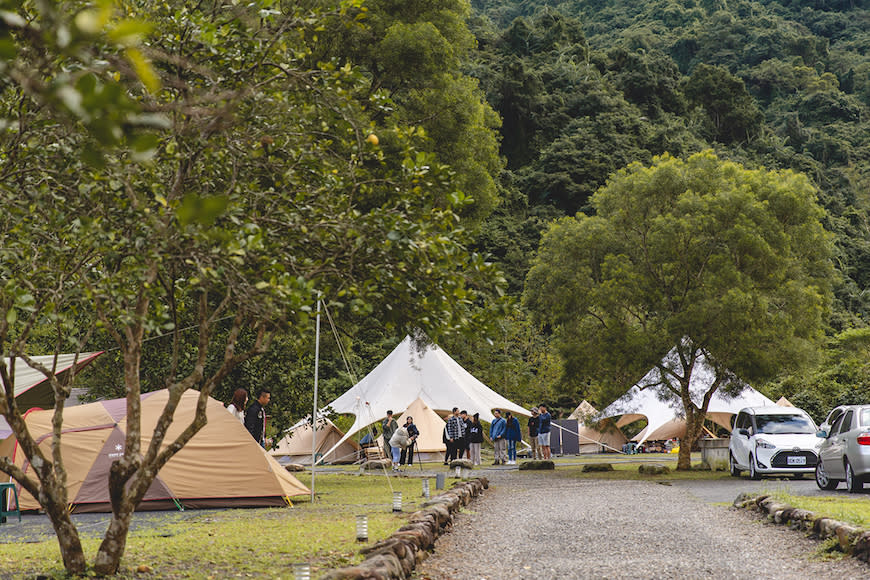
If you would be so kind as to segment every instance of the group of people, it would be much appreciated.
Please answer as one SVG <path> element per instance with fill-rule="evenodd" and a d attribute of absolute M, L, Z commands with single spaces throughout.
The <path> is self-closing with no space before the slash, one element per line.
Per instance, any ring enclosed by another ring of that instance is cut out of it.
<path fill-rule="evenodd" d="M 445 466 L 455 459 L 467 458 L 475 465 L 481 465 L 481 447 L 484 441 L 484 431 L 477 412 L 470 417 L 466 411 L 454 406 L 444 428 L 443 440 L 447 447 L 444 460 Z M 393 417 L 393 410 L 388 410 L 382 424 L 384 453 L 392 460 L 393 471 L 400 471 L 407 465 L 413 465 L 414 448 L 420 433 L 411 416 L 407 416 L 401 427 Z M 271 392 L 266 388 L 259 389 L 257 398 L 249 407 L 247 389 L 237 388 L 227 410 L 242 423 L 259 445 L 265 448 L 267 444 L 265 407 L 271 401 Z M 494 465 L 515 465 L 517 458 L 517 444 L 523 437 L 518 419 L 507 410 L 503 417 L 500 409 L 492 411 L 494 417 L 489 429 L 489 436 L 494 448 Z M 551 416 L 544 404 L 532 409 L 527 425 L 532 459 L 550 459 L 550 444 Z"/>
<path fill-rule="evenodd" d="M 266 431 L 266 415 L 265 408 L 271 400 L 271 391 L 266 388 L 259 388 L 257 399 L 251 405 L 247 407 L 248 395 L 247 390 L 243 388 L 237 388 L 234 392 L 232 400 L 226 409 L 242 423 L 261 447 L 265 448 L 267 444 Z"/>
<path fill-rule="evenodd" d="M 414 447 L 419 436 L 419 428 L 414 424 L 413 417 L 407 416 L 403 425 L 399 426 L 397 422 L 393 417 L 393 411 L 388 409 L 386 418 L 382 422 L 383 439 L 384 451 L 387 457 L 391 458 L 393 471 L 400 471 L 407 465 L 413 465 Z"/>
<path fill-rule="evenodd" d="M 472 461 L 473 465 L 481 465 L 480 449 L 484 439 L 484 431 L 479 420 L 479 413 L 475 413 L 469 420 L 468 412 L 454 407 L 445 427 L 443 438 L 447 448 L 444 461 L 445 465 L 455 459 L 466 457 Z M 494 465 L 515 465 L 517 461 L 517 445 L 523 438 L 519 421 L 510 411 L 506 411 L 503 417 L 500 409 L 494 409 L 493 414 L 494 418 L 490 425 L 489 436 L 494 448 Z M 550 459 L 550 444 L 551 416 L 544 405 L 531 409 L 531 417 L 528 422 L 529 436 L 531 443 L 533 459 Z"/>

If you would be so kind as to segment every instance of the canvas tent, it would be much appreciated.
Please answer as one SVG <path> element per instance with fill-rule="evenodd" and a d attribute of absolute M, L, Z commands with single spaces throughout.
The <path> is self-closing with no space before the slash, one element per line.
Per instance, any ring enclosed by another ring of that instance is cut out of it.
<path fill-rule="evenodd" d="M 482 421 L 492 421 L 492 409 L 508 410 L 517 415 L 529 415 L 528 410 L 510 401 L 489 388 L 454 361 L 450 356 L 436 345 L 428 345 L 420 352 L 410 337 L 406 337 L 380 364 L 354 386 L 326 407 L 334 412 L 355 415 L 355 422 L 344 437 L 350 437 L 368 425 L 384 418 L 388 408 L 397 414 L 404 411 L 419 397 L 433 411 L 446 415 L 454 407 L 467 410 L 471 414 L 478 412 Z"/>
<path fill-rule="evenodd" d="M 661 440 L 684 437 L 686 428 L 681 400 L 671 396 L 662 385 L 662 378 L 658 367 L 651 370 L 636 384 L 629 389 L 627 393 L 607 407 L 598 417 L 600 419 L 618 417 L 617 426 L 621 427 L 645 417 L 649 425 L 632 439 L 640 444 L 647 440 Z M 707 418 L 726 429 L 731 429 L 731 419 L 742 407 L 774 405 L 774 402 L 751 387 L 744 384 L 744 389 L 734 397 L 730 397 L 720 388 L 714 394 L 708 407 Z M 690 383 L 690 391 L 696 404 L 700 405 L 703 395 L 712 384 L 715 378 L 714 371 L 703 356 L 697 360 Z M 676 363 L 676 349 L 672 349 L 662 361 L 666 365 Z"/>
<path fill-rule="evenodd" d="M 16 357 L 14 367 L 10 358 L 6 360 L 7 368 L 14 374 L 15 396 L 18 407 L 23 412 L 32 408 L 53 408 L 55 403 L 53 390 L 45 375 L 40 371 L 31 367 L 23 359 Z M 44 355 L 31 357 L 33 361 L 50 369 L 54 368 L 55 373 L 62 381 L 64 373 L 71 369 L 76 362 L 76 354 L 58 354 L 56 364 L 54 355 Z M 95 352 L 79 353 L 76 366 L 78 371 L 98 357 L 103 351 Z M 5 419 L 0 415 L 0 439 L 4 439 L 12 434 L 11 429 Z"/>
<path fill-rule="evenodd" d="M 587 453 L 597 453 L 613 451 L 620 451 L 622 447 L 628 440 L 622 432 L 610 419 L 603 419 L 600 430 L 586 425 L 586 421 L 591 423 L 598 414 L 597 410 L 584 399 L 568 418 L 577 421 L 578 452 L 582 454 Z"/>
<path fill-rule="evenodd" d="M 776 405 L 779 406 L 790 407 L 794 407 L 794 406 L 786 397 L 782 396 L 781 398 L 776 401 Z"/>
<path fill-rule="evenodd" d="M 344 434 L 329 418 L 322 417 L 317 422 L 316 441 L 314 441 L 314 432 L 308 419 L 299 423 L 290 428 L 285 435 L 269 453 L 281 463 L 295 463 L 305 465 L 311 465 L 312 449 L 312 444 L 315 443 L 315 456 L 319 458 L 341 440 Z M 347 439 L 338 446 L 332 454 L 330 463 L 353 463 L 359 458 L 360 445 L 352 439 Z"/>
<path fill-rule="evenodd" d="M 415 460 L 427 461 L 442 461 L 447 446 L 443 443 L 442 433 L 447 423 L 421 399 L 417 398 L 407 408 L 397 420 L 400 426 L 405 425 L 405 416 L 411 416 L 420 433 L 417 440 Z"/>
<path fill-rule="evenodd" d="M 310 494 L 309 490 L 281 466 L 256 443 L 241 423 L 216 400 L 209 398 L 207 406 L 208 424 L 162 468 L 137 509 L 156 509 L 273 506 L 288 505 L 290 497 Z M 64 411 L 62 450 L 68 474 L 68 494 L 71 510 L 78 512 L 98 512 L 111 510 L 108 495 L 108 474 L 112 462 L 123 451 L 126 433 L 126 399 L 117 399 L 71 407 Z M 142 446 L 147 449 L 158 418 L 168 398 L 168 390 L 163 390 L 141 395 Z M 51 455 L 52 411 L 34 411 L 26 416 L 27 427 L 46 455 Z M 167 435 L 165 445 L 174 440 L 193 418 L 199 392 L 187 391 L 182 397 Z M 8 456 L 28 474 L 32 468 L 11 436 L 0 444 L 0 456 Z M 38 502 L 19 487 L 21 509 L 38 509 Z"/>

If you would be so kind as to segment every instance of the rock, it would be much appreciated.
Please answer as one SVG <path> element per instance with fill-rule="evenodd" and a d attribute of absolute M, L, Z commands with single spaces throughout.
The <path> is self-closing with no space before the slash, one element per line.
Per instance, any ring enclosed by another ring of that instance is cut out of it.
<path fill-rule="evenodd" d="M 289 472 L 300 472 L 305 471 L 305 467 L 303 465 L 294 463 L 284 465 L 285 469 Z"/>
<path fill-rule="evenodd" d="M 661 464 L 643 464 L 639 466 L 638 471 L 640 474 L 647 475 L 657 475 L 666 474 L 670 472 L 670 468 L 665 465 Z"/>
<path fill-rule="evenodd" d="M 601 472 L 614 471 L 613 466 L 609 463 L 597 463 L 593 464 L 587 464 L 582 467 L 582 472 Z"/>
<path fill-rule="evenodd" d="M 455 459 L 450 462 L 449 467 L 452 468 L 456 468 L 458 467 L 464 469 L 469 469 L 469 470 L 474 468 L 474 464 L 470 460 L 466 459 Z"/>
<path fill-rule="evenodd" d="M 391 467 L 392 463 L 389 459 L 380 459 L 376 460 L 372 460 L 366 461 L 360 465 L 360 470 L 378 470 L 387 469 Z"/>
<path fill-rule="evenodd" d="M 835 528 L 835 533 L 841 549 L 846 553 L 851 553 L 856 539 L 861 531 L 859 528 L 843 523 Z"/>
<path fill-rule="evenodd" d="M 519 470 L 554 470 L 555 466 L 554 462 L 549 460 L 532 460 L 528 461 L 524 461 L 518 465 Z"/>

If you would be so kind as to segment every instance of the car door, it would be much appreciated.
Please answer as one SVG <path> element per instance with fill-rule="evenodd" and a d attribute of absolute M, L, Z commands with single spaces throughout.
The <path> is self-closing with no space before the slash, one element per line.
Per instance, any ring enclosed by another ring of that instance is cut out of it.
<path fill-rule="evenodd" d="M 828 436 L 820 449 L 820 457 L 824 465 L 824 468 L 829 477 L 836 479 L 845 479 L 845 472 L 842 458 L 844 451 L 844 435 L 841 431 L 843 424 L 850 425 L 854 413 L 850 411 L 836 418 L 831 427 Z"/>
<path fill-rule="evenodd" d="M 749 437 L 739 432 L 742 430 L 750 430 L 750 422 L 748 413 L 744 412 L 740 412 L 737 417 L 734 428 L 732 432 L 730 443 L 735 462 L 741 467 L 745 469 L 749 468 Z"/>

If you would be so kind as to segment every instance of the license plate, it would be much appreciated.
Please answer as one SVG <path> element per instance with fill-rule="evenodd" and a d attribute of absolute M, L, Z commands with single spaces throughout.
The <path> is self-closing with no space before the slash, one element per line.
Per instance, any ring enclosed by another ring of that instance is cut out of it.
<path fill-rule="evenodd" d="M 806 457 L 802 456 L 788 456 L 787 459 L 787 465 L 806 465 Z"/>

